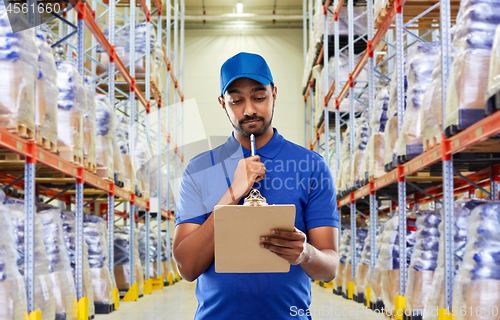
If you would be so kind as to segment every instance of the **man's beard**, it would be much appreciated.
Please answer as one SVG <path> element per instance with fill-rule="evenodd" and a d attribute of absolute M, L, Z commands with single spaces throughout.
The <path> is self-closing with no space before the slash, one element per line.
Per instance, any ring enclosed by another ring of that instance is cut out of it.
<path fill-rule="evenodd" d="M 262 117 L 257 117 L 259 116 L 251 117 L 246 117 L 238 122 L 238 126 L 237 126 L 233 123 L 229 117 L 229 115 L 227 115 L 234 129 L 235 129 L 243 136 L 249 138 L 252 133 L 248 133 L 243 130 L 242 127 L 242 123 L 254 120 L 258 120 L 263 122 L 266 120 Z M 273 104 L 271 119 L 264 125 L 263 129 L 257 132 L 253 133 L 255 137 L 257 137 L 261 135 L 268 130 L 268 129 L 271 125 L 273 119 L 274 111 L 274 101 Z"/>

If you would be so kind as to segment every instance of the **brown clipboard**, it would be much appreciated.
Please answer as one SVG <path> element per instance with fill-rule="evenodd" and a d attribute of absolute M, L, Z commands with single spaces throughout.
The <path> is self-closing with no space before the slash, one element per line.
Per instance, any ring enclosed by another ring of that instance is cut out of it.
<path fill-rule="evenodd" d="M 289 272 L 291 266 L 287 261 L 268 250 L 260 247 L 260 236 L 271 235 L 269 230 L 274 229 L 293 231 L 295 220 L 295 205 L 270 205 L 258 206 L 236 205 L 228 205 L 226 206 L 216 206 L 213 213 L 214 217 L 215 263 L 215 272 L 220 273 L 282 273 Z"/>

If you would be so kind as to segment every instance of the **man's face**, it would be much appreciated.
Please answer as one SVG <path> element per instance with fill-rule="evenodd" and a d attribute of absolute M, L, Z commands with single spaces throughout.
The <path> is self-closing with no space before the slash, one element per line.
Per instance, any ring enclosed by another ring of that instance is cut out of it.
<path fill-rule="evenodd" d="M 233 126 L 241 135 L 248 137 L 252 134 L 258 136 L 267 131 L 271 124 L 274 110 L 274 105 L 277 91 L 276 87 L 266 86 L 254 80 L 247 78 L 240 78 L 231 83 L 223 97 L 219 97 L 219 102 L 225 110 L 227 115 Z"/>

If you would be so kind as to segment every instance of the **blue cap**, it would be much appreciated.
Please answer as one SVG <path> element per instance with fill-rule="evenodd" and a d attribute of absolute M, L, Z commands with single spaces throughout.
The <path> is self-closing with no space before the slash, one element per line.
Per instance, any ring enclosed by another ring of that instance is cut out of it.
<path fill-rule="evenodd" d="M 241 52 L 227 60 L 222 66 L 220 76 L 221 96 L 225 93 L 230 84 L 234 81 L 240 78 L 249 78 L 259 82 L 264 85 L 274 84 L 270 69 L 263 57 L 257 54 L 253 54 L 244 52 Z"/>

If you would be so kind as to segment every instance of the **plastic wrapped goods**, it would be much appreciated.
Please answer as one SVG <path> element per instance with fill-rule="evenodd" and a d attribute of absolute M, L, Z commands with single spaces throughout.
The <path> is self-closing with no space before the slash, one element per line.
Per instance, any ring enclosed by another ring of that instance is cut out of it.
<path fill-rule="evenodd" d="M 42 223 L 39 216 L 35 214 L 34 217 L 34 291 L 35 301 L 34 310 L 41 311 L 42 315 L 42 320 L 54 320 L 56 314 L 54 296 L 52 285 L 49 275 L 49 260 L 47 256 L 42 235 Z M 24 229 L 25 225 L 24 204 L 20 201 L 8 199 L 14 203 L 7 203 L 6 206 L 9 212 L 11 220 L 14 226 L 14 236 L 18 252 L 19 252 L 23 258 L 25 252 L 24 239 Z M 18 267 L 21 274 L 25 274 L 23 259 L 18 259 Z"/>
<path fill-rule="evenodd" d="M 336 190 L 340 195 L 348 189 L 348 183 L 350 180 L 350 128 L 348 124 L 346 131 L 342 135 L 341 158 L 341 162 L 339 168 L 340 168 L 338 178 L 337 176 Z"/>
<path fill-rule="evenodd" d="M 85 164 L 90 163 L 88 164 L 96 165 L 96 109 L 95 94 L 91 83 L 92 79 L 87 76 L 84 80 L 85 91 L 86 95 L 87 107 L 86 111 L 84 115 L 83 124 L 83 132 L 84 136 L 83 151 Z"/>
<path fill-rule="evenodd" d="M 498 312 L 498 308 L 500 304 L 500 236 L 498 232 L 500 228 L 500 202 L 487 202 L 472 209 L 469 222 L 467 226 L 468 235 L 462 264 L 459 271 L 455 278 L 455 285 L 453 295 L 453 306 L 458 310 L 466 310 L 466 312 L 459 312 L 455 319 L 460 320 L 487 320 L 500 319 Z M 480 308 L 482 312 L 477 312 Z"/>
<path fill-rule="evenodd" d="M 498 26 L 496 30 L 491 55 L 489 76 L 488 83 L 488 88 L 486 94 L 486 99 L 488 99 L 492 96 L 500 91 L 500 26 Z"/>
<path fill-rule="evenodd" d="M 432 80 L 424 95 L 421 111 L 421 133 L 423 140 L 423 150 L 426 151 L 442 141 L 442 84 L 441 80 L 442 68 L 441 54 L 438 54 L 438 58 L 435 62 L 432 74 Z"/>
<path fill-rule="evenodd" d="M 26 308 L 26 297 L 24 279 L 19 271 L 17 263 L 19 256 L 16 243 L 16 237 L 14 234 L 14 227 L 10 218 L 8 208 L 0 203 L 0 227 L 2 231 L 2 235 L 0 238 L 0 313 L 0 320 L 13 320 L 24 319 Z"/>
<path fill-rule="evenodd" d="M 350 230 L 344 229 L 342 232 L 342 236 L 340 245 L 339 250 L 339 266 L 337 276 L 334 280 L 334 288 L 336 289 L 342 287 L 343 283 L 344 276 L 347 264 L 347 260 L 349 252 L 351 247 L 350 248 L 351 235 Z M 344 291 L 348 288 L 343 288 Z"/>
<path fill-rule="evenodd" d="M 35 132 L 35 83 L 38 76 L 38 51 L 35 39 L 34 29 L 30 29 L 13 33 L 3 0 L 0 4 L 0 72 L 2 75 L 2 79 L 0 83 L 0 126 L 18 132 L 20 126 L 28 129 L 34 134 L 29 137 L 33 137 Z M 25 21 L 17 21 L 14 23 L 27 23 Z"/>
<path fill-rule="evenodd" d="M 45 141 L 44 146 L 47 141 L 55 147 L 57 146 L 57 98 L 58 94 L 57 83 L 57 71 L 52 50 L 47 41 L 48 34 L 38 30 L 36 37 L 36 42 L 39 53 L 39 73 L 35 89 L 36 93 L 35 106 L 35 114 L 36 136 L 39 146 Z"/>
<path fill-rule="evenodd" d="M 385 8 L 386 8 L 387 4 L 387 0 L 375 0 L 374 3 L 374 17 L 376 18 L 381 14 L 383 13 Z"/>
<path fill-rule="evenodd" d="M 107 222 L 101 218 L 96 216 L 84 215 L 84 239 L 88 246 L 88 260 L 92 277 L 92 283 L 94 302 L 96 305 L 101 304 L 108 305 L 113 303 L 113 281 L 111 278 L 108 267 L 108 257 Z"/>
<path fill-rule="evenodd" d="M 58 147 L 61 155 L 72 160 L 74 156 L 83 159 L 83 116 L 86 111 L 87 105 L 87 97 L 82 79 L 75 64 L 67 61 L 57 62 L 57 86 L 59 91 L 58 100 Z M 70 152 L 69 156 L 65 156 L 65 152 Z"/>
<path fill-rule="evenodd" d="M 400 133 L 399 132 L 397 143 L 397 156 L 406 156 L 407 161 L 408 160 L 423 152 L 422 145 L 423 142 L 420 128 L 421 120 L 421 109 L 425 92 L 431 83 L 434 64 L 436 60 L 441 47 L 439 42 L 431 42 L 429 43 L 420 43 L 413 46 L 408 56 L 407 65 L 408 74 L 407 105 Z"/>
<path fill-rule="evenodd" d="M 380 227 L 379 234 L 380 236 L 377 237 L 376 258 L 376 262 L 373 273 L 373 276 L 370 280 L 370 277 L 367 277 L 365 287 L 371 287 L 371 295 L 369 298 L 371 303 L 375 304 L 378 302 L 382 302 L 382 284 L 381 275 L 380 264 L 378 263 L 379 259 L 380 250 L 383 243 L 382 240 L 382 236 L 385 231 L 385 223 Z"/>
<path fill-rule="evenodd" d="M 399 249 L 399 214 L 395 214 L 393 217 L 387 220 L 382 238 L 382 243 L 377 263 L 379 269 L 381 274 L 381 282 L 382 298 L 386 309 L 394 311 L 395 307 L 394 303 L 396 295 L 399 295 L 399 268 L 401 261 Z M 414 232 L 407 232 L 406 242 L 407 250 L 404 263 L 408 264 L 408 253 L 412 251 L 415 240 Z"/>
<path fill-rule="evenodd" d="M 365 243 L 366 238 L 368 233 L 368 229 L 356 229 L 356 252 L 354 253 L 356 256 L 356 260 L 355 258 L 356 265 L 352 267 L 352 249 L 347 253 L 346 262 L 346 266 L 343 279 L 343 285 L 342 285 L 344 292 L 347 292 L 348 282 L 352 281 L 352 269 L 356 270 L 359 263 L 361 259 L 362 253 Z M 354 294 L 358 294 L 355 291 Z"/>
<path fill-rule="evenodd" d="M 159 43 L 155 43 L 155 56 L 154 54 L 155 62 L 155 68 L 154 81 L 157 89 L 163 88 L 163 79 L 162 74 L 163 68 L 165 65 L 165 54 L 164 54 L 161 46 Z"/>
<path fill-rule="evenodd" d="M 150 70 L 154 70 L 154 51 L 156 40 L 156 35 L 154 27 L 150 27 L 151 31 L 150 34 L 151 38 L 150 45 L 150 49 L 146 51 L 146 32 L 147 30 L 145 22 L 144 24 L 135 25 L 135 75 L 139 78 L 144 78 L 145 74 L 145 66 L 146 60 L 144 53 L 148 51 L 152 56 L 150 60 L 151 66 Z M 115 50 L 116 54 L 125 66 L 130 66 L 130 45 L 129 41 L 130 37 L 130 31 L 128 27 L 121 27 L 115 26 Z M 97 49 L 97 58 L 102 65 L 107 69 L 109 65 L 109 56 L 104 51 L 102 47 L 98 46 Z M 96 72 L 97 74 L 101 74 L 107 70 L 98 65 Z M 110 31 L 106 28 L 102 33 L 107 37 Z"/>
<path fill-rule="evenodd" d="M 484 117 L 485 96 L 488 85 L 491 51 L 496 27 L 500 24 L 500 1 L 496 0 L 486 1 L 467 0 L 461 2 L 459 15 L 457 19 L 456 32 L 452 44 L 455 49 L 453 61 L 449 78 L 447 93 L 445 128 L 452 134 L 471 125 Z"/>
<path fill-rule="evenodd" d="M 323 68 L 319 70 L 319 74 L 316 80 L 316 95 L 318 100 L 316 114 L 317 121 L 324 112 L 324 102 L 325 90 L 324 86 L 325 74 L 325 69 Z M 347 50 L 344 50 L 339 58 L 339 62 L 340 66 L 339 71 L 339 81 L 342 85 L 349 81 L 349 63 Z M 354 86 L 355 89 L 361 89 L 365 87 L 368 79 L 368 75 L 367 71 L 363 69 L 355 81 Z M 335 57 L 330 57 L 328 64 L 329 64 L 329 69 L 328 88 L 330 88 L 335 81 Z M 342 112 L 349 112 L 350 108 L 350 103 L 348 97 L 340 102 L 339 110 Z M 333 97 L 328 103 L 328 111 L 335 112 L 335 100 Z M 365 106 L 358 104 L 354 106 L 356 112 L 362 111 Z M 356 55 L 353 62 L 357 65 L 359 59 Z"/>
<path fill-rule="evenodd" d="M 149 198 L 149 191 L 148 168 L 147 166 L 150 161 L 151 157 L 148 144 L 145 139 L 138 137 L 135 141 L 135 155 L 134 159 L 135 163 L 137 184 L 139 185 L 141 191 L 146 198 Z"/>
<path fill-rule="evenodd" d="M 460 282 L 460 277 L 457 273 L 462 263 L 462 259 L 464 255 L 468 234 L 467 228 L 469 224 L 471 211 L 476 207 L 486 203 L 480 200 L 469 200 L 467 201 L 457 201 L 454 206 L 454 224 L 453 239 L 455 275 L 455 283 Z M 440 241 L 437 264 L 432 281 L 428 296 L 425 305 L 424 320 L 438 320 L 436 309 L 445 308 L 445 304 L 444 300 L 445 296 L 444 290 L 445 282 L 445 274 L 444 269 L 445 265 L 444 252 L 444 223 L 439 223 Z M 453 305 L 457 305 L 454 300 Z"/>
<path fill-rule="evenodd" d="M 71 211 L 65 211 L 61 213 L 63 224 L 64 241 L 68 250 L 71 262 L 70 261 L 71 268 L 72 266 L 73 277 L 75 277 L 75 259 L 74 259 L 76 251 L 76 226 L 75 213 Z M 83 268 L 82 272 L 83 278 L 83 296 L 88 297 L 89 305 L 89 317 L 93 316 L 95 312 L 94 298 L 92 284 L 92 273 L 89 264 L 88 254 L 89 250 L 86 241 L 83 241 Z"/>
<path fill-rule="evenodd" d="M 393 160 L 395 159 L 397 151 L 396 146 L 398 135 L 398 109 L 397 86 L 397 74 L 394 74 L 393 78 L 391 81 L 389 93 L 388 120 L 385 127 L 384 136 L 385 151 L 384 160 L 384 165 L 393 164 Z M 405 76 L 404 83 L 404 103 L 403 105 L 406 109 L 406 96 L 407 82 Z"/>
<path fill-rule="evenodd" d="M 114 139 L 115 126 L 114 123 L 114 112 L 113 108 L 110 104 L 107 96 L 102 94 L 96 94 L 94 98 L 96 107 L 96 158 L 97 172 L 99 176 L 114 179 L 114 145 L 113 147 Z"/>
<path fill-rule="evenodd" d="M 363 161 L 366 153 L 367 144 L 369 139 L 370 130 L 369 125 L 368 112 L 363 112 L 361 116 L 356 120 L 356 128 L 354 131 L 356 136 L 355 141 L 352 165 L 350 169 L 351 170 L 350 177 L 350 186 L 356 188 L 360 188 L 367 183 L 368 178 L 367 173 L 363 165 Z"/>
<path fill-rule="evenodd" d="M 157 237 L 155 232 L 151 230 L 149 233 L 149 276 L 153 278 L 158 278 L 157 269 L 157 263 L 158 263 L 156 254 L 157 252 Z M 138 246 L 139 254 L 144 275 L 146 274 L 146 238 L 148 235 L 145 226 L 140 226 L 138 234 Z"/>
<path fill-rule="evenodd" d="M 131 161 L 129 145 L 129 131 L 130 124 L 127 117 L 121 115 L 117 115 L 115 121 L 116 125 L 115 136 L 115 143 L 117 144 L 123 162 L 124 172 L 123 170 L 124 175 L 125 189 L 131 191 L 135 191 L 135 172 L 132 161 Z"/>
<path fill-rule="evenodd" d="M 133 283 L 130 283 L 130 260 L 129 251 L 130 245 L 129 238 L 130 240 L 129 227 L 127 226 L 115 230 L 114 235 L 114 260 L 115 264 L 114 269 L 114 274 L 118 290 L 126 291 L 131 287 Z M 138 283 L 139 289 L 139 295 L 143 295 L 143 286 L 144 276 L 139 256 L 137 236 L 137 231 L 134 239 L 134 268 L 135 274 L 134 279 L 135 283 Z"/>
<path fill-rule="evenodd" d="M 413 315 L 418 315 L 422 316 L 421 310 L 425 309 L 425 304 L 427 297 L 431 290 L 434 272 L 437 266 L 440 233 L 438 227 L 441 221 L 441 216 L 438 211 L 426 210 L 418 213 L 418 217 L 416 223 L 417 229 L 416 238 L 416 242 L 413 253 L 409 270 L 408 284 L 406 294 L 406 306 L 409 311 L 414 310 Z"/>
<path fill-rule="evenodd" d="M 375 179 L 381 176 L 385 173 L 384 166 L 385 145 L 384 134 L 385 128 L 388 118 L 388 114 L 387 114 L 389 103 L 389 91 L 387 87 L 383 87 L 376 96 L 374 109 L 370 121 L 371 132 L 372 132 L 367 145 L 367 157 L 369 178 L 371 180 Z"/>
<path fill-rule="evenodd" d="M 49 262 L 49 275 L 52 285 L 52 289 L 55 300 L 56 316 L 59 319 L 74 320 L 77 316 L 77 307 L 75 283 L 73 279 L 72 270 L 70 265 L 69 256 L 64 240 L 63 229 L 60 209 L 52 207 L 44 207 L 37 213 L 42 222 L 42 233 L 46 251 Z"/>
<path fill-rule="evenodd" d="M 356 267 L 355 280 L 355 287 L 356 285 L 355 291 L 358 295 L 363 294 L 364 296 L 366 287 L 369 287 L 368 282 L 371 277 L 370 269 L 371 257 L 371 228 L 369 228 L 365 239 L 363 248 L 360 257 L 360 259 Z M 378 238 L 378 229 L 377 227 L 376 238 Z"/>
<path fill-rule="evenodd" d="M 367 17 L 365 13 L 368 7 L 364 6 L 354 6 L 353 10 L 354 18 L 359 25 L 354 24 L 354 29 L 355 35 L 363 35 L 366 31 L 358 25 L 365 27 L 367 24 Z M 314 25 L 313 30 L 315 41 L 321 41 L 324 31 L 324 15 L 322 10 L 317 10 L 313 17 L 313 21 Z M 339 24 L 339 35 L 348 35 L 348 26 L 347 28 L 348 17 L 347 10 L 340 10 L 339 20 L 342 20 Z M 332 35 L 335 33 L 334 22 L 334 8 L 329 8 L 332 10 L 328 12 L 327 20 L 328 18 L 328 35 Z"/>

